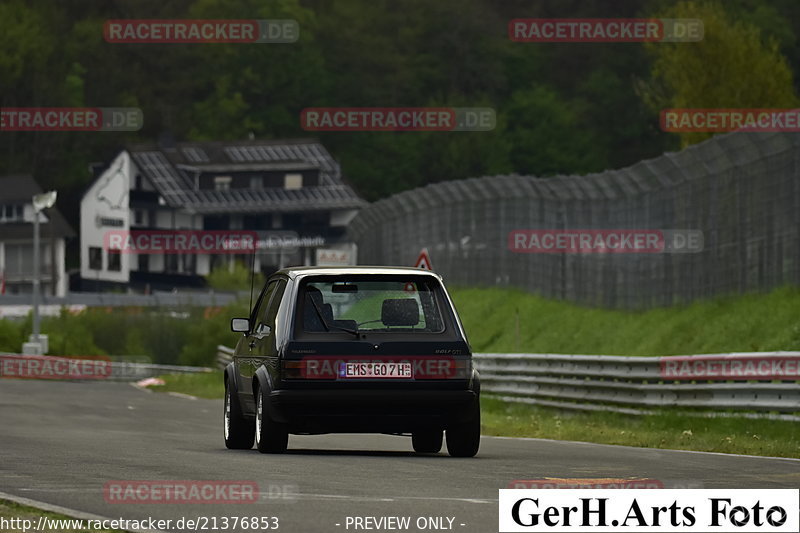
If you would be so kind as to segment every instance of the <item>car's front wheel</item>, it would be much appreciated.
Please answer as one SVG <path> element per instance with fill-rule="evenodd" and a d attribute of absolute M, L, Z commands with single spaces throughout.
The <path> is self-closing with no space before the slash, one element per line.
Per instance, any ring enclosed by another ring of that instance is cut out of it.
<path fill-rule="evenodd" d="M 421 431 L 412 433 L 412 443 L 414 451 L 418 453 L 437 453 L 441 450 L 443 442 L 443 432 L 440 430 L 435 430 L 433 431 Z"/>
<path fill-rule="evenodd" d="M 254 424 L 254 420 L 249 420 L 242 415 L 238 399 L 233 385 L 229 378 L 226 382 L 224 401 L 224 436 L 225 444 L 228 449 L 251 449 L 253 445 L 255 436 Z"/>
<path fill-rule="evenodd" d="M 268 409 L 268 404 L 265 398 L 266 391 L 262 388 L 259 388 L 256 398 L 256 408 L 255 437 L 257 449 L 262 453 L 283 453 L 287 450 L 288 444 L 288 431 L 284 424 L 277 423 L 269 416 Z"/>
<path fill-rule="evenodd" d="M 470 408 L 470 412 L 465 419 L 450 424 L 446 430 L 446 438 L 447 448 L 450 455 L 456 457 L 472 457 L 476 455 L 479 449 L 480 443 L 480 406 L 477 400 L 474 407 Z"/>

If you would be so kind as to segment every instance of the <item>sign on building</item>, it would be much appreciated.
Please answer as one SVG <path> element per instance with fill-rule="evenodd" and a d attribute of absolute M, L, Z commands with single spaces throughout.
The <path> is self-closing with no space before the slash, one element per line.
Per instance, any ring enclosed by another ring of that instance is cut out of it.
<path fill-rule="evenodd" d="M 316 248 L 316 266 L 348 266 L 353 264 L 352 259 L 352 254 L 350 250 L 328 249 Z"/>

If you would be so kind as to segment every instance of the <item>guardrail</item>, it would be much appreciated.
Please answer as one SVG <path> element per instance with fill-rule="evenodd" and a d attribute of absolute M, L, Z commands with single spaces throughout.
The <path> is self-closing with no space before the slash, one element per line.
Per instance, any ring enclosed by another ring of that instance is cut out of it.
<path fill-rule="evenodd" d="M 69 293 L 63 297 L 56 297 L 49 295 L 42 295 L 40 305 L 98 307 L 191 307 L 224 306 L 234 302 L 239 298 L 248 298 L 248 291 L 198 291 L 172 292 L 156 291 L 150 294 L 96 293 L 77 292 Z M 29 294 L 6 294 L 0 296 L 0 306 L 31 306 L 31 298 Z"/>
<path fill-rule="evenodd" d="M 174 365 L 168 365 L 137 363 L 111 362 L 112 372 L 109 379 L 123 381 L 132 381 L 167 374 L 189 374 L 213 372 L 214 369 L 207 367 L 201 367 Z"/>
<path fill-rule="evenodd" d="M 164 314 L 179 318 L 187 318 L 190 308 L 206 308 L 207 313 L 231 304 L 239 298 L 247 298 L 248 292 L 194 292 L 174 293 L 159 292 L 151 294 L 82 293 L 70 293 L 64 297 L 43 296 L 39 309 L 40 316 L 59 316 L 63 309 L 72 314 L 77 314 L 94 307 L 112 308 L 124 308 L 137 307 L 150 308 Z M 32 309 L 30 295 L 0 295 L 0 318 L 21 319 L 29 315 Z"/>
<path fill-rule="evenodd" d="M 482 390 L 504 400 L 575 410 L 608 411 L 639 415 L 652 413 L 659 408 L 676 408 L 707 416 L 725 416 L 766 417 L 800 421 L 800 352 L 756 352 L 666 357 L 641 357 L 549 354 L 475 354 L 474 361 L 481 374 Z"/>
<path fill-rule="evenodd" d="M 474 354 L 474 364 L 481 374 L 481 384 L 483 392 L 506 401 L 520 402 L 571 410 L 615 412 L 638 415 L 651 414 L 659 409 L 674 408 L 702 416 L 740 416 L 754 418 L 772 418 L 800 421 L 800 352 L 756 352 L 662 357 L 645 357 L 549 354 Z M 219 345 L 216 363 L 222 368 L 231 360 L 233 349 Z"/>
<path fill-rule="evenodd" d="M 218 345 L 217 350 L 216 362 L 218 368 L 223 369 L 231 362 L 234 353 L 234 349 L 227 347 L 223 345 Z"/>

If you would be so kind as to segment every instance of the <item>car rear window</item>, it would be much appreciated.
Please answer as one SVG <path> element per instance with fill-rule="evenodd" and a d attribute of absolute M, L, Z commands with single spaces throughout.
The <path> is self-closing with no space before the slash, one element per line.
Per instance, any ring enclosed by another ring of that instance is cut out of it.
<path fill-rule="evenodd" d="M 365 332 L 425 332 L 438 333 L 444 331 L 442 313 L 436 298 L 437 281 L 420 277 L 367 280 L 363 279 L 321 280 L 311 280 L 302 285 L 299 295 L 302 312 L 302 329 L 307 332 L 327 332 L 326 326 L 332 331 L 339 331 L 343 328 Z"/>

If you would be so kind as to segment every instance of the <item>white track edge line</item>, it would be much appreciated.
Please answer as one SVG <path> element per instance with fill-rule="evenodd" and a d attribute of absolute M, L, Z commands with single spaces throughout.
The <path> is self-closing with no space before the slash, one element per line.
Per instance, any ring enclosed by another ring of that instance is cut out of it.
<path fill-rule="evenodd" d="M 562 440 L 542 438 L 524 437 L 494 436 L 482 435 L 482 438 L 487 438 L 509 440 L 542 441 L 540 442 L 579 444 L 579 445 L 624 448 L 629 448 L 641 450 L 698 454 L 712 455 L 753 459 L 764 459 L 800 462 L 800 458 L 752 455 L 692 450 L 646 447 L 599 443 L 579 441 Z"/>

